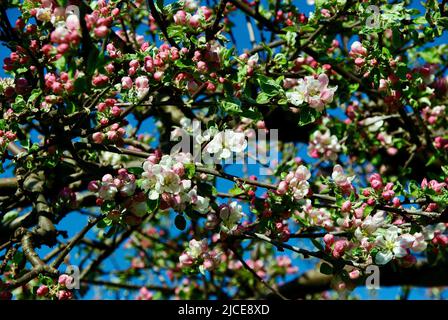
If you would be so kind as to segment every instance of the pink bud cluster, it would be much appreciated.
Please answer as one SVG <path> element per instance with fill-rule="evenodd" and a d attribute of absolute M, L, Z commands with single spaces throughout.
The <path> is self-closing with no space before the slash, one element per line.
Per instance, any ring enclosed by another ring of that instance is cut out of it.
<path fill-rule="evenodd" d="M 59 300 L 69 300 L 73 299 L 73 294 L 68 287 L 72 285 L 74 281 L 73 277 L 66 274 L 61 274 L 58 279 L 57 284 L 53 285 L 40 285 L 35 293 L 39 297 L 45 297 L 50 298 L 55 297 Z"/>
<path fill-rule="evenodd" d="M 395 207 L 400 204 L 398 198 L 395 198 L 394 184 L 392 182 L 388 182 L 385 186 L 383 183 L 383 179 L 379 173 L 375 173 L 370 175 L 368 179 L 369 183 L 371 187 L 376 193 L 380 194 L 381 198 L 387 201 L 392 200 Z M 367 197 L 371 196 L 371 191 L 367 188 L 363 190 L 363 195 Z M 375 204 L 375 199 L 371 197 L 367 200 L 367 204 L 371 206 Z"/>
<path fill-rule="evenodd" d="M 289 256 L 285 255 L 280 255 L 282 256 L 277 256 L 276 259 L 277 266 L 283 269 L 284 269 L 286 274 L 294 274 L 298 272 L 298 267 L 292 265 L 292 262 Z"/>
<path fill-rule="evenodd" d="M 444 188 L 445 190 L 447 186 L 448 185 L 444 182 L 439 182 L 433 179 L 428 182 L 426 178 L 424 178 L 421 183 L 421 188 L 424 189 L 429 189 L 433 190 L 436 194 L 441 194 Z"/>
<path fill-rule="evenodd" d="M 120 13 L 120 8 L 115 7 L 113 3 L 106 4 L 106 0 L 98 1 L 98 7 L 89 14 L 85 15 L 86 25 L 89 30 L 93 30 L 93 34 L 98 38 L 105 38 L 113 24 L 114 20 Z"/>
<path fill-rule="evenodd" d="M 152 300 L 153 298 L 153 293 L 146 288 L 147 287 L 142 287 L 139 291 L 139 293 L 137 297 L 135 298 L 138 300 Z"/>
<path fill-rule="evenodd" d="M 421 113 L 424 120 L 428 122 L 430 125 L 434 125 L 440 119 L 444 119 L 446 115 L 446 110 L 445 112 L 446 107 L 443 105 L 439 105 L 441 106 L 430 107 L 428 106 L 423 109 Z"/>
<path fill-rule="evenodd" d="M 103 125 L 107 125 L 108 124 L 108 120 L 103 118 L 114 117 L 118 117 L 120 116 L 122 111 L 120 107 L 115 104 L 117 103 L 116 99 L 110 98 L 104 100 L 104 102 L 100 102 L 96 107 L 96 108 L 102 117 L 105 117 L 100 119 L 100 123 Z"/>
<path fill-rule="evenodd" d="M 59 193 L 59 199 L 61 202 L 69 207 L 74 208 L 77 206 L 77 198 L 76 194 L 72 189 L 68 187 L 64 187 Z"/>
<path fill-rule="evenodd" d="M 351 46 L 351 49 L 349 53 L 350 56 L 355 59 L 355 63 L 357 66 L 361 66 L 364 65 L 365 61 L 365 57 L 367 56 L 367 50 L 359 41 L 355 41 Z"/>
<path fill-rule="evenodd" d="M 59 97 L 65 93 L 69 93 L 73 92 L 74 88 L 74 81 L 69 77 L 68 73 L 64 72 L 62 72 L 59 76 L 54 73 L 47 73 L 45 76 L 45 85 L 48 90 Z"/>
<path fill-rule="evenodd" d="M 275 229 L 273 237 L 278 239 L 283 242 L 287 242 L 290 238 L 291 233 L 288 226 L 287 221 L 281 221 L 275 223 Z"/>
<path fill-rule="evenodd" d="M 66 22 L 58 24 L 55 29 L 51 33 L 50 38 L 53 43 L 57 44 L 56 50 L 57 54 L 56 58 L 58 58 L 63 54 L 67 52 L 70 48 L 78 45 L 81 39 L 80 24 L 77 15 L 71 15 L 67 17 Z M 47 46 L 51 45 L 46 45 L 47 47 L 43 47 L 42 50 L 48 53 L 54 49 Z"/>
<path fill-rule="evenodd" d="M 446 138 L 440 137 L 442 136 L 438 136 L 434 138 L 434 145 L 437 149 L 441 149 L 448 150 L 448 139 Z"/>
<path fill-rule="evenodd" d="M 333 169 L 332 175 L 332 179 L 336 185 L 337 187 L 341 189 L 343 193 L 347 195 L 354 191 L 354 186 L 353 188 L 352 181 L 354 180 L 354 176 L 352 177 L 348 177 L 345 173 L 343 169 L 340 165 L 335 165 Z"/>
<path fill-rule="evenodd" d="M 17 137 L 15 133 L 9 130 L 8 131 L 0 130 L 0 149 L 3 150 L 6 148 L 9 143 L 17 139 Z"/>
<path fill-rule="evenodd" d="M 6 71 L 12 71 L 25 65 L 30 61 L 30 58 L 27 52 L 24 48 L 20 46 L 16 46 L 16 51 L 11 52 L 9 57 L 4 58 L 3 63 L 3 69 Z M 37 47 L 35 41 L 31 43 L 31 48 L 29 49 L 33 49 Z"/>
<path fill-rule="evenodd" d="M 201 269 L 206 270 L 213 270 L 219 265 L 220 261 L 220 254 L 213 250 L 209 249 L 206 238 L 200 241 L 194 239 L 189 242 L 189 246 L 186 251 L 183 252 L 179 258 L 179 264 L 181 268 L 185 268 L 190 267 L 197 266 Z"/>
<path fill-rule="evenodd" d="M 101 144 L 107 140 L 108 141 L 115 143 L 117 145 L 122 145 L 123 143 L 123 138 L 126 133 L 126 131 L 122 126 L 121 128 L 119 123 L 115 123 L 108 127 L 106 132 L 105 133 L 101 132 L 97 132 L 93 133 L 92 138 L 93 142 L 99 144 Z M 107 118 L 103 118 L 99 121 L 101 125 L 107 125 L 109 121 Z"/>
<path fill-rule="evenodd" d="M 134 194 L 136 187 L 136 177 L 125 169 L 118 169 L 118 175 L 114 177 L 110 174 L 104 175 L 101 181 L 91 181 L 88 186 L 89 191 L 98 193 L 99 199 L 101 199 L 96 202 L 100 205 L 106 200 L 113 200 L 118 192 L 122 197 L 128 197 Z"/>
<path fill-rule="evenodd" d="M 326 247 L 326 250 L 331 253 L 334 258 L 341 258 L 349 247 L 350 243 L 345 239 L 336 239 L 333 234 L 329 233 L 325 235 L 323 239 Z"/>
<path fill-rule="evenodd" d="M 205 23 L 209 21 L 213 13 L 211 9 L 205 6 L 201 6 L 194 14 L 190 14 L 190 13 L 184 10 L 180 10 L 175 13 L 173 17 L 175 24 L 184 26 L 188 26 L 195 29 L 201 27 L 203 23 Z"/>

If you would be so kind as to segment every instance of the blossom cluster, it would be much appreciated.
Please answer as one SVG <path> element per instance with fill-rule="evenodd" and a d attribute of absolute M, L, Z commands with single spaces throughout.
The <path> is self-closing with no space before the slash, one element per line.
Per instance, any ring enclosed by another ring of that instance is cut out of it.
<path fill-rule="evenodd" d="M 198 267 L 199 271 L 203 273 L 207 270 L 212 270 L 218 266 L 220 262 L 220 254 L 214 250 L 210 250 L 207 243 L 206 238 L 200 241 L 193 239 L 189 243 L 189 247 L 180 255 L 179 260 L 180 267 L 187 268 Z"/>
<path fill-rule="evenodd" d="M 115 176 L 108 174 L 104 175 L 100 181 L 91 181 L 88 186 L 89 191 L 97 193 L 98 197 L 96 202 L 98 206 L 110 203 L 113 204 L 109 209 L 107 213 L 109 218 L 112 220 L 116 220 L 123 218 L 126 223 L 137 223 L 142 217 L 148 213 L 147 198 L 143 192 L 137 190 L 136 176 L 123 168 L 118 170 L 118 174 Z"/>
<path fill-rule="evenodd" d="M 330 130 L 328 128 L 323 134 L 320 130 L 316 130 L 310 137 L 310 140 L 308 148 L 308 152 L 311 157 L 318 159 L 330 160 L 335 161 L 338 157 L 341 150 L 341 146 L 336 136 L 331 134 Z"/>
<path fill-rule="evenodd" d="M 302 79 L 299 79 L 297 85 L 289 91 L 285 93 L 288 101 L 295 106 L 299 106 L 306 102 L 310 107 L 315 109 L 318 111 L 322 111 L 326 105 L 330 104 L 333 100 L 334 94 L 337 90 L 337 86 L 333 87 L 328 87 L 329 81 L 329 77 L 325 74 L 321 74 L 316 77 L 312 76 L 308 76 Z"/>
<path fill-rule="evenodd" d="M 294 172 L 289 172 L 281 182 L 279 183 L 277 191 L 278 194 L 285 194 L 290 191 L 294 199 L 298 200 L 302 199 L 307 196 L 310 190 L 310 186 L 308 181 L 311 177 L 311 174 L 307 167 L 301 164 Z"/>
<path fill-rule="evenodd" d="M 14 141 L 17 137 L 15 133 L 9 130 L 8 131 L 0 130 L 0 150 L 4 150 L 10 142 Z"/>
<path fill-rule="evenodd" d="M 183 153 L 176 153 L 172 155 L 165 155 L 161 156 L 155 153 L 148 158 L 143 164 L 143 170 L 140 187 L 147 192 L 149 200 L 160 200 L 160 205 L 161 209 L 173 208 L 177 211 L 181 212 L 185 209 L 187 205 L 191 204 L 192 208 L 201 213 L 206 213 L 209 206 L 209 198 L 198 195 L 196 187 L 192 185 L 191 177 L 188 176 L 187 170 L 193 166 L 191 154 Z"/>
<path fill-rule="evenodd" d="M 229 204 L 224 204 L 220 205 L 219 210 L 219 217 L 221 221 L 221 230 L 226 233 L 234 233 L 237 231 L 238 225 L 241 219 L 244 215 L 241 205 L 237 201 L 233 201 Z"/>
<path fill-rule="evenodd" d="M 66 274 L 60 275 L 56 284 L 43 284 L 38 287 L 36 291 L 36 296 L 43 298 L 51 298 L 49 299 L 55 298 L 59 300 L 69 300 L 73 299 L 73 292 L 69 288 L 74 282 L 73 277 Z"/>
<path fill-rule="evenodd" d="M 204 162 L 208 162 L 212 154 L 216 160 L 228 159 L 232 157 L 235 152 L 238 156 L 247 148 L 248 144 L 245 133 L 234 130 L 227 130 L 221 131 L 215 126 L 210 126 L 207 130 L 201 131 L 200 124 L 197 122 L 193 122 L 187 118 L 181 118 L 180 123 L 181 127 L 175 127 L 171 133 L 171 140 L 185 139 L 185 137 L 192 136 L 196 145 L 200 147 L 204 145 L 202 153 L 202 158 Z M 190 145 L 188 140 L 188 146 Z"/>
<path fill-rule="evenodd" d="M 333 170 L 331 181 L 334 183 L 334 187 L 343 195 L 351 197 L 341 199 L 337 212 L 325 207 L 315 207 L 310 199 L 306 199 L 305 203 L 293 213 L 300 225 L 323 228 L 327 233 L 323 239 L 327 253 L 338 259 L 347 259 L 356 263 L 361 263 L 384 265 L 395 259 L 401 266 L 412 266 L 417 260 L 415 255 L 424 252 L 431 245 L 433 249 L 447 246 L 448 236 L 444 234 L 446 227 L 445 223 L 423 226 L 417 230 L 411 230 L 410 226 L 406 224 L 403 217 L 394 215 L 394 211 L 377 210 L 373 208 L 379 203 L 385 202 L 411 216 L 415 209 L 406 212 L 397 193 L 399 189 L 393 182 L 384 183 L 380 174 L 376 173 L 370 175 L 368 180 L 370 187 L 363 188 L 358 197 L 357 191 L 352 182 L 355 178 L 346 175 L 341 165 L 336 165 Z M 446 183 L 423 179 L 420 192 L 427 190 L 439 195 L 446 191 Z M 305 178 L 309 178 L 304 167 L 299 167 L 296 172 L 288 174 L 290 178 L 298 176 Z M 431 203 L 424 208 L 426 212 L 432 212 L 439 207 L 436 203 Z M 353 235 L 353 237 L 334 235 L 340 232 L 346 232 Z M 280 191 L 288 185 L 282 180 L 279 184 Z M 283 194 L 277 190 L 277 194 Z M 303 198 L 302 195 L 297 200 Z"/>
<path fill-rule="evenodd" d="M 121 90 L 129 90 L 133 93 L 135 93 L 138 99 L 142 99 L 148 92 L 151 84 L 150 80 L 152 79 L 158 82 L 162 81 L 165 71 L 171 63 L 179 59 L 181 52 L 177 48 L 164 44 L 155 50 L 151 50 L 147 43 L 142 43 L 142 50 L 148 53 L 144 58 L 143 61 L 137 59 L 133 59 L 128 62 L 127 75 L 121 78 Z M 114 45 L 110 44 L 107 49 L 112 58 L 117 54 Z"/>

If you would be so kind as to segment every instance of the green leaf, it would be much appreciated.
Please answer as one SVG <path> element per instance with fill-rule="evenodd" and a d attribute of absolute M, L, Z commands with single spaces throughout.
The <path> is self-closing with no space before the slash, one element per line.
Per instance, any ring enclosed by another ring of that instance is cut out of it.
<path fill-rule="evenodd" d="M 447 177 L 448 175 L 448 166 L 442 166 L 442 168 L 441 166 L 442 170 Z"/>
<path fill-rule="evenodd" d="M 234 187 L 229 190 L 229 193 L 234 196 L 240 195 L 244 193 L 244 190 L 240 188 L 236 185 L 234 185 Z"/>
<path fill-rule="evenodd" d="M 330 264 L 324 263 L 323 262 L 320 266 L 320 273 L 327 275 L 332 275 L 333 273 L 333 268 Z"/>
<path fill-rule="evenodd" d="M 13 220 L 18 217 L 19 213 L 16 211 L 10 211 L 8 212 L 3 216 L 2 223 L 6 223 Z"/>
<path fill-rule="evenodd" d="M 63 55 L 62 57 L 55 61 L 54 64 L 55 67 L 60 70 L 65 70 L 66 63 L 66 59 Z"/>
<path fill-rule="evenodd" d="M 191 179 L 195 174 L 196 170 L 195 164 L 191 163 L 188 163 L 184 165 L 185 171 L 187 178 Z"/>
<path fill-rule="evenodd" d="M 33 89 L 31 94 L 29 98 L 28 97 L 28 102 L 29 104 L 34 102 L 41 94 L 41 90 L 39 89 Z"/>
<path fill-rule="evenodd" d="M 24 96 L 18 95 L 15 100 L 16 101 L 12 104 L 12 108 L 15 112 L 19 112 L 23 111 L 26 107 L 26 102 L 25 102 L 23 97 Z"/>
<path fill-rule="evenodd" d="M 177 229 L 182 231 L 183 230 L 186 228 L 186 220 L 184 216 L 179 214 L 175 218 L 175 225 Z"/>
<path fill-rule="evenodd" d="M 280 84 L 275 81 L 274 79 L 266 77 L 267 76 L 262 75 L 258 75 L 257 80 L 262 92 L 266 93 L 268 96 L 273 97 L 277 95 L 281 92 L 283 92 L 283 89 Z"/>
<path fill-rule="evenodd" d="M 302 126 L 309 124 L 315 121 L 320 115 L 320 113 L 314 109 L 310 108 L 305 106 L 301 108 L 299 118 L 299 125 Z"/>
<path fill-rule="evenodd" d="M 6 125 L 7 123 L 5 119 L 0 119 L 0 130 L 4 130 L 6 129 Z"/>
<path fill-rule="evenodd" d="M 159 205 L 159 199 L 153 200 L 149 199 L 147 200 L 148 212 L 155 212 L 157 209 Z"/>
<path fill-rule="evenodd" d="M 358 83 L 353 83 L 349 85 L 349 89 L 350 93 L 353 93 L 357 91 L 359 87 L 360 84 Z"/>
<path fill-rule="evenodd" d="M 107 213 L 114 209 L 116 206 L 115 202 L 110 200 L 106 201 L 102 204 L 101 209 L 102 212 Z"/>
<path fill-rule="evenodd" d="M 111 222 L 111 220 L 107 218 L 105 218 L 101 220 L 96 224 L 97 228 L 102 229 L 106 228 L 107 227 L 108 227 Z"/>
<path fill-rule="evenodd" d="M 126 170 L 130 173 L 135 175 L 136 177 L 141 176 L 141 175 L 143 172 L 144 171 L 142 167 L 131 167 Z"/>
<path fill-rule="evenodd" d="M 260 104 L 265 104 L 269 102 L 270 100 L 270 96 L 265 92 L 260 92 L 257 97 L 256 100 L 257 103 Z"/>
<path fill-rule="evenodd" d="M 425 165 L 425 166 L 429 166 L 436 161 L 438 157 L 436 155 L 432 155 L 430 159 L 429 159 Z"/>
<path fill-rule="evenodd" d="M 239 104 L 229 101 L 221 101 L 221 108 L 226 112 L 232 114 L 239 114 L 241 111 L 241 107 Z"/>

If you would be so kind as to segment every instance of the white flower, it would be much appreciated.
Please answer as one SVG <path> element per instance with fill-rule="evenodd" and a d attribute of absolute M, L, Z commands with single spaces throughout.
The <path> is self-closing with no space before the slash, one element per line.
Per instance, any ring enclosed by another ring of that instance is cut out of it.
<path fill-rule="evenodd" d="M 295 187 L 293 190 L 293 195 L 296 200 L 298 200 L 302 199 L 308 194 L 309 190 L 309 183 L 306 181 L 300 181 Z"/>
<path fill-rule="evenodd" d="M 110 152 L 106 151 L 102 151 L 100 156 L 101 162 L 105 165 L 110 165 L 114 167 L 121 163 L 122 161 L 123 156 L 117 153 Z"/>
<path fill-rule="evenodd" d="M 240 205 L 235 201 L 232 201 L 228 206 L 226 205 L 221 208 L 219 214 L 220 219 L 221 218 L 222 222 L 221 226 L 224 232 L 230 233 L 234 232 L 237 228 L 239 222 L 244 215 L 244 213 L 242 213 L 242 206 Z"/>
<path fill-rule="evenodd" d="M 310 179 L 311 178 L 311 174 L 307 167 L 303 165 L 301 165 L 296 169 L 295 173 L 295 177 L 299 180 L 301 181 Z"/>
<path fill-rule="evenodd" d="M 445 224 L 443 223 L 439 223 L 435 225 L 428 225 L 424 230 L 423 228 L 423 233 L 425 240 L 432 240 L 435 236 L 436 234 L 440 234 L 444 232 L 446 229 Z"/>
<path fill-rule="evenodd" d="M 209 203 L 209 199 L 205 197 L 199 196 L 197 198 L 197 202 L 193 205 L 194 209 L 201 213 L 205 213 L 208 211 Z"/>
<path fill-rule="evenodd" d="M 421 252 L 427 249 L 427 244 L 423 233 L 416 233 L 412 235 L 414 236 L 414 241 L 412 244 L 412 250 L 416 252 Z"/>
<path fill-rule="evenodd" d="M 343 167 L 338 164 L 334 166 L 332 174 L 332 179 L 335 183 L 337 185 L 340 187 L 344 188 L 351 185 L 352 181 L 356 178 L 353 176 L 348 177 L 344 172 Z"/>
<path fill-rule="evenodd" d="M 288 91 L 290 92 L 286 92 L 286 95 L 287 101 L 295 106 L 299 106 L 303 103 L 305 98 L 303 93 L 296 91 Z"/>
<path fill-rule="evenodd" d="M 189 247 L 187 250 L 187 251 L 192 258 L 195 259 L 199 257 L 202 253 L 206 252 L 208 247 L 206 238 L 200 241 L 193 239 L 189 242 Z"/>
<path fill-rule="evenodd" d="M 361 228 L 367 232 L 368 234 L 372 234 L 373 233 L 379 228 L 383 226 L 387 217 L 387 213 L 384 211 L 378 211 L 375 215 L 371 216 L 370 215 L 365 218 L 361 225 Z"/>
<path fill-rule="evenodd" d="M 191 180 L 182 180 L 178 173 L 175 172 L 176 168 L 182 164 L 191 163 L 191 154 L 180 153 L 172 156 L 166 154 L 161 158 L 160 162 L 156 164 L 150 161 L 145 161 L 143 165 L 143 171 L 142 176 L 143 180 L 141 186 L 146 192 L 147 190 L 149 199 L 154 200 L 159 198 L 160 194 L 165 193 L 176 195 L 183 191 L 191 188 Z"/>
<path fill-rule="evenodd" d="M 40 21 L 46 22 L 51 20 L 51 9 L 49 8 L 38 8 L 36 14 L 36 19 Z"/>
<path fill-rule="evenodd" d="M 338 158 L 338 154 L 341 150 L 341 146 L 339 143 L 338 139 L 335 135 L 331 135 L 330 131 L 328 128 L 323 134 L 320 130 L 316 130 L 311 136 L 310 143 L 308 149 L 309 154 L 314 158 L 322 157 L 324 159 L 329 159 L 334 161 Z"/>
<path fill-rule="evenodd" d="M 211 141 L 206 145 L 205 151 L 211 154 L 215 154 L 218 158 L 225 159 L 232 157 L 232 152 L 241 153 L 247 146 L 247 142 L 245 138 L 244 133 L 239 132 L 235 132 L 231 130 L 226 130 L 225 132 L 221 132 L 217 133 Z"/>
<path fill-rule="evenodd" d="M 315 109 L 318 111 L 322 111 L 326 105 L 333 101 L 334 94 L 337 89 L 337 86 L 333 87 L 328 87 L 329 81 L 327 74 L 321 74 L 316 78 L 313 76 L 308 76 L 302 79 L 299 79 L 296 86 L 293 89 L 293 90 L 286 93 L 286 96 L 289 102 L 296 106 L 300 105 L 304 102 L 308 103 L 310 107 Z"/>
<path fill-rule="evenodd" d="M 379 116 L 375 116 L 373 117 L 372 117 L 364 119 L 363 124 L 365 126 L 367 126 L 369 131 L 371 132 L 375 132 L 379 130 L 384 124 L 384 120 L 381 119 L 383 118 Z"/>
<path fill-rule="evenodd" d="M 172 171 L 165 171 L 162 175 L 163 179 L 161 183 L 161 188 L 163 192 L 167 192 L 173 194 L 177 194 L 181 189 L 181 185 L 180 183 L 181 181 L 178 175 Z"/>
<path fill-rule="evenodd" d="M 380 265 L 386 264 L 394 258 L 392 257 L 400 258 L 405 257 L 408 253 L 407 249 L 410 248 L 415 239 L 412 235 L 408 234 L 403 235 L 399 235 L 399 229 L 395 226 L 393 226 L 388 229 L 381 235 L 376 238 L 376 244 L 382 249 L 375 257 L 375 262 Z"/>

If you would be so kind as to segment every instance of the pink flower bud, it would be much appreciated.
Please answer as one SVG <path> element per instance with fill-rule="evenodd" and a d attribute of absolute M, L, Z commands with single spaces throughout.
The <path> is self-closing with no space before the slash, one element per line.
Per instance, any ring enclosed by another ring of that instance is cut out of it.
<path fill-rule="evenodd" d="M 181 265 L 185 267 L 186 266 L 191 266 L 194 262 L 191 256 L 186 253 L 184 253 L 179 257 L 179 261 Z"/>
<path fill-rule="evenodd" d="M 285 181 L 281 181 L 279 184 L 278 188 L 277 189 L 277 193 L 281 195 L 286 194 L 288 187 L 288 183 Z"/>
<path fill-rule="evenodd" d="M 341 207 L 341 211 L 344 212 L 350 212 L 352 207 L 352 205 L 350 201 L 351 200 L 348 200 L 344 202 Z"/>
<path fill-rule="evenodd" d="M 101 144 L 104 140 L 104 134 L 101 132 L 95 132 L 92 136 L 93 141 L 98 144 Z"/>
<path fill-rule="evenodd" d="M 159 81 L 161 80 L 164 74 L 162 71 L 159 71 L 155 72 L 153 76 L 154 80 Z"/>
<path fill-rule="evenodd" d="M 49 291 L 49 289 L 46 285 L 42 285 L 37 289 L 36 293 L 38 297 L 39 296 L 42 297 L 47 295 Z"/>
<path fill-rule="evenodd" d="M 113 108 L 112 106 L 111 113 L 114 117 L 116 117 L 120 116 L 121 112 L 121 108 L 117 106 L 114 106 Z"/>
<path fill-rule="evenodd" d="M 200 25 L 200 17 L 196 14 L 191 17 L 189 21 L 189 25 L 193 28 L 198 28 Z"/>
<path fill-rule="evenodd" d="M 355 59 L 355 63 L 357 66 L 361 66 L 365 64 L 365 60 L 366 59 L 362 58 L 359 57 Z"/>
<path fill-rule="evenodd" d="M 186 22 L 186 17 L 187 15 L 185 11 L 183 10 L 178 10 L 174 16 L 173 15 L 174 21 L 175 23 L 180 25 L 184 25 Z"/>
<path fill-rule="evenodd" d="M 334 243 L 334 235 L 329 233 L 327 233 L 323 238 L 324 242 L 328 248 L 329 247 Z"/>
<path fill-rule="evenodd" d="M 104 38 L 107 34 L 109 30 L 108 27 L 103 25 L 95 28 L 94 31 L 95 36 L 99 37 L 100 38 Z"/>
<path fill-rule="evenodd" d="M 98 181 L 94 180 L 92 181 L 90 181 L 88 185 L 88 190 L 92 192 L 97 192 L 99 188 L 99 184 Z"/>
<path fill-rule="evenodd" d="M 393 202 L 393 206 L 395 207 L 399 207 L 401 204 L 400 199 L 396 197 L 394 197 L 392 201 Z"/>
<path fill-rule="evenodd" d="M 64 290 L 62 290 L 58 292 L 57 296 L 59 300 L 68 300 L 72 299 L 73 295 L 70 291 Z"/>
<path fill-rule="evenodd" d="M 357 269 L 352 271 L 349 274 L 349 278 L 353 280 L 358 279 L 360 275 L 359 269 L 358 271 Z"/>
<path fill-rule="evenodd" d="M 206 73 L 208 69 L 207 66 L 207 65 L 204 61 L 200 61 L 197 63 L 197 67 L 198 71 L 203 72 L 201 73 Z"/>

